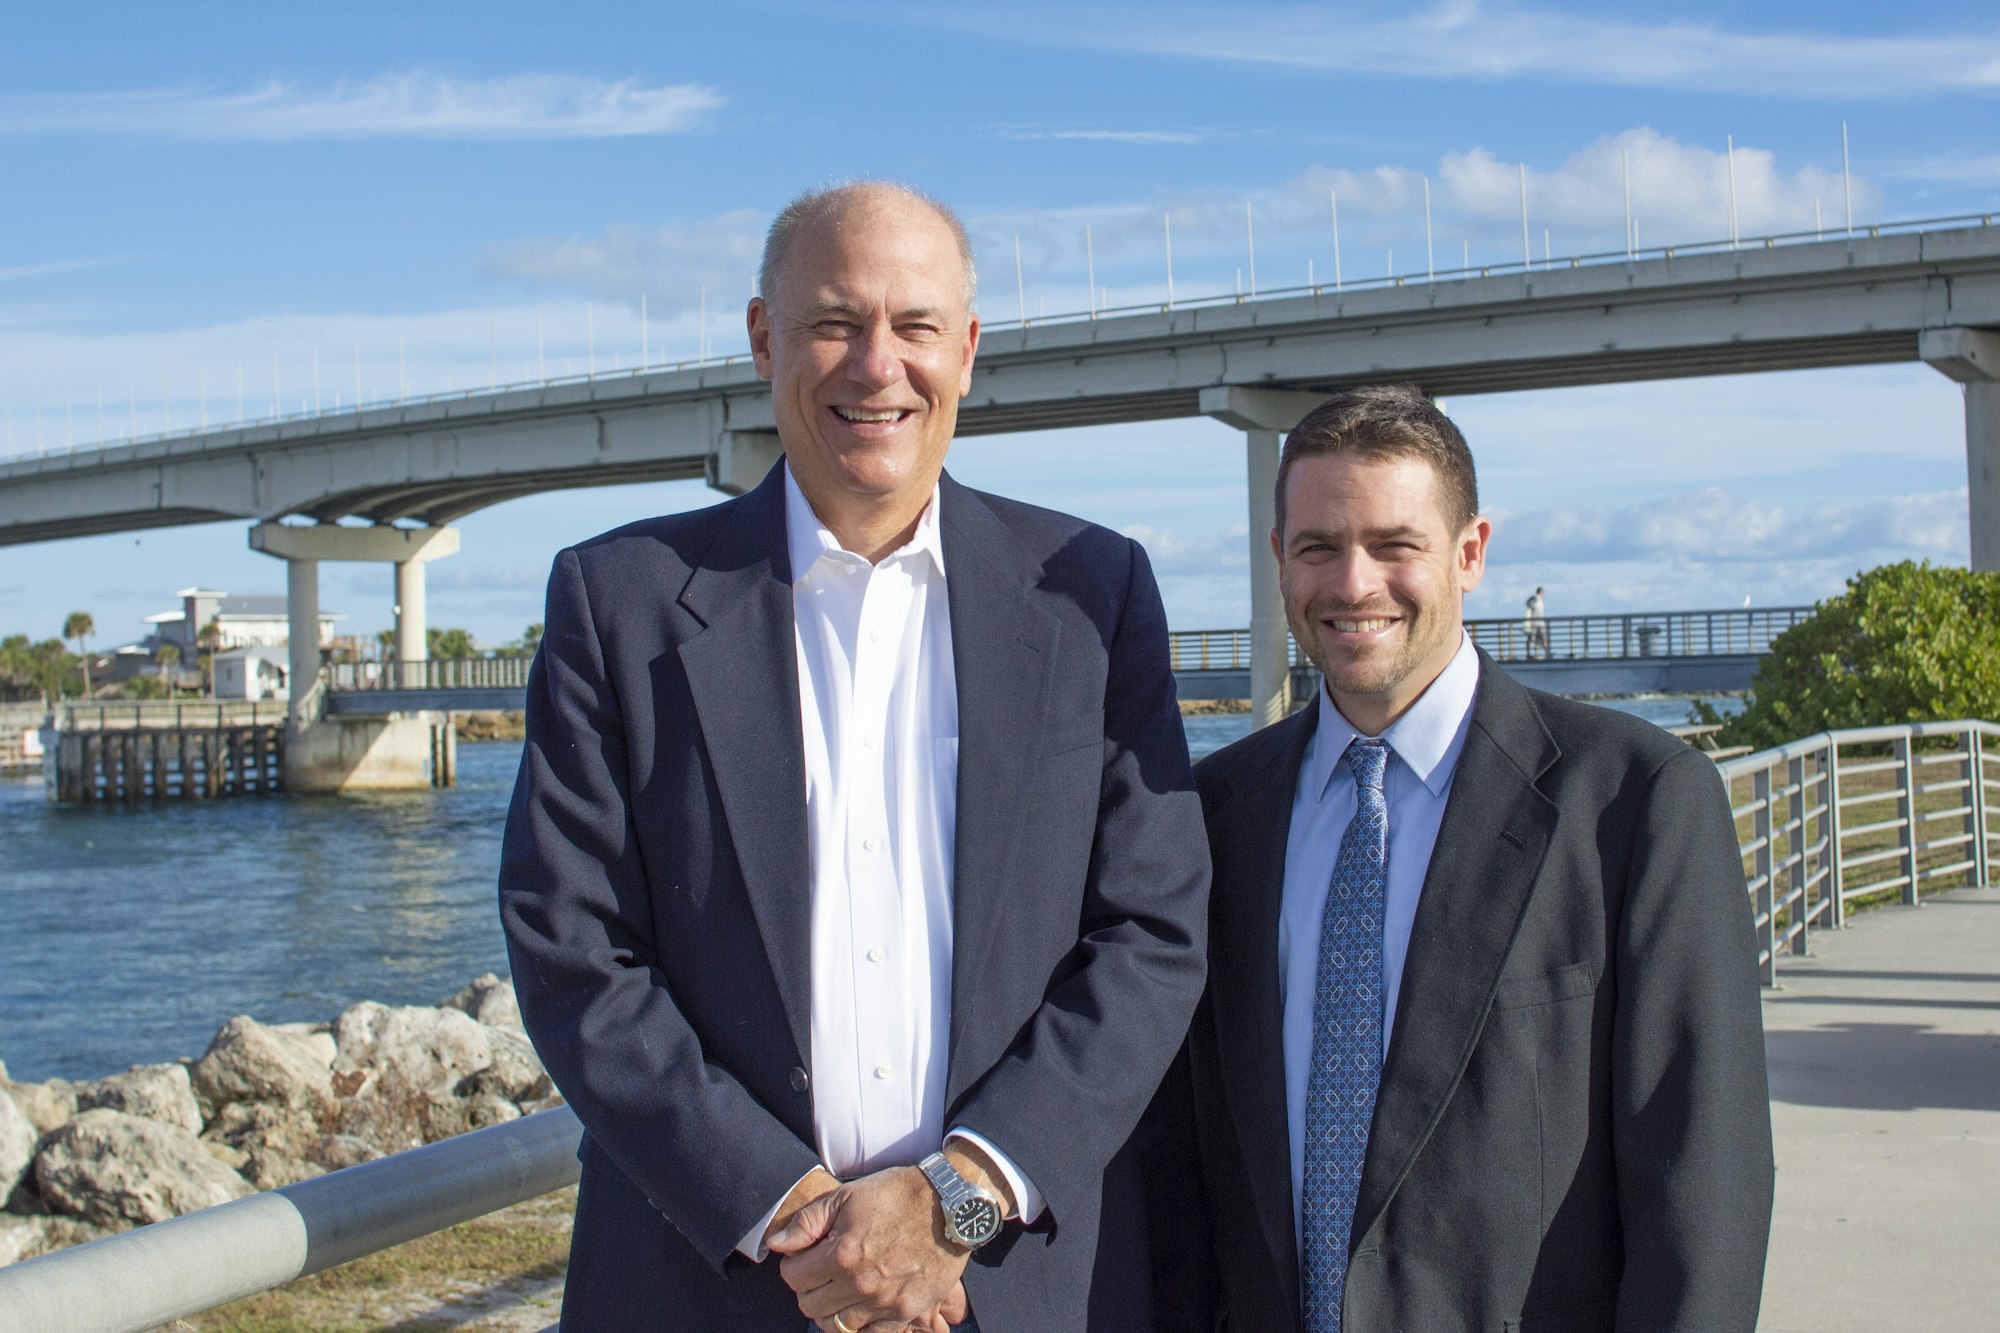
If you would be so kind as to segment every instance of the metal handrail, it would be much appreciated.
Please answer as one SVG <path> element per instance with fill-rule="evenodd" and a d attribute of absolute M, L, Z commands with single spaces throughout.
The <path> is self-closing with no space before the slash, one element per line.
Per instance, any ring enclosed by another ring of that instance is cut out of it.
<path fill-rule="evenodd" d="M 581 1127 L 572 1110 L 561 1107 L 0 1268 L 0 1328 L 53 1333 L 139 1333 L 577 1183 Z"/>
<path fill-rule="evenodd" d="M 1764 751 L 1718 760 L 1718 768 L 1730 788 L 1757 933 L 1760 969 L 1765 985 L 1774 985 L 1780 952 L 1806 953 L 1811 930 L 1842 926 L 1854 904 L 1895 894 L 1902 903 L 1916 905 L 1925 889 L 1952 878 L 1958 887 L 1987 885 L 2000 853 L 2000 725 L 1977 719 L 1827 731 Z"/>
<path fill-rule="evenodd" d="M 378 662 L 334 663 L 321 668 L 327 690 L 338 692 L 382 690 L 524 689 L 533 663 L 532 656 L 518 656 Z"/>
<path fill-rule="evenodd" d="M 1486 264 L 1422 273 L 1364 278 L 1111 306 L 985 322 L 986 332 L 1098 321 L 1107 317 L 1170 314 L 1175 311 L 1236 306 L 1305 297 L 1340 297 L 1353 291 L 1392 289 L 1441 282 L 1631 264 L 1646 259 L 1665 260 L 1823 242 L 1851 243 L 1858 235 L 1872 238 L 1938 229 L 1969 229 L 1995 226 L 2000 214 L 1987 212 L 1745 237 Z M 192 438 L 219 432 L 354 416 L 367 412 L 472 400 L 504 394 L 746 364 L 753 359 L 748 351 L 724 355 L 515 381 L 345 404 L 339 407 L 263 414 L 212 427 L 206 425 L 24 451 L 0 457 L 1 463 L 67 456 L 120 447 Z"/>
<path fill-rule="evenodd" d="M 137 1333 L 575 1183 L 579 1122 L 562 1107 L 0 1269 L 0 1329 L 31 1328 L 47 1333 Z M 1903 902 L 1917 902 L 1921 886 L 1955 874 L 1974 886 L 1987 883 L 2000 851 L 2000 725 L 1978 719 L 1826 732 L 1717 764 L 1732 793 L 1752 906 L 1764 983 L 1774 985 L 1776 960 L 1782 951 L 1805 952 L 1809 929 L 1843 925 L 1848 903 L 1900 889 Z M 1887 821 L 1843 829 L 1842 810 L 1894 800 L 1901 814 Z M 1965 792 L 1962 804 L 1943 810 L 1918 810 L 1916 796 Z M 1960 833 L 1928 838 L 1923 826 L 1948 818 L 1961 820 Z M 1897 834 L 1892 847 L 1861 851 L 1867 837 L 1889 829 Z M 1892 759 L 1864 753 L 1843 766 L 1841 752 L 1888 745 Z M 1888 773 L 1888 790 L 1841 786 Z M 1958 777 L 1930 782 L 1919 775 L 1954 764 Z M 1925 858 L 1953 847 L 1970 847 L 1957 861 Z M 1892 861 L 1895 874 L 1862 875 L 1863 868 Z"/>

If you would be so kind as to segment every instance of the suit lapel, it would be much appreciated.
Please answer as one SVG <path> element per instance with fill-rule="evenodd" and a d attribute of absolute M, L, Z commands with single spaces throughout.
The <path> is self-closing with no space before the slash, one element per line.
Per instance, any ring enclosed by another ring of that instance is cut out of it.
<path fill-rule="evenodd" d="M 1222 1080 L 1247 1164 L 1257 1209 L 1284 1291 L 1297 1293 L 1299 1282 L 1283 1045 L 1283 1003 L 1278 984 L 1278 933 L 1283 894 L 1286 839 L 1300 769 L 1319 711 L 1309 707 L 1272 727 L 1270 761 L 1235 784 L 1220 812 L 1210 947 L 1210 997 L 1225 1076 Z"/>
<path fill-rule="evenodd" d="M 1357 1199 L 1353 1233 L 1358 1243 L 1381 1214 L 1435 1125 L 1467 1064 L 1558 819 L 1558 808 L 1534 784 L 1559 755 L 1526 691 L 1481 652 L 1479 686 L 1467 735 L 1420 896 Z"/>
<path fill-rule="evenodd" d="M 947 1106 L 955 1103 L 977 1073 L 958 1058 L 962 1033 L 972 1017 L 999 923 L 1015 894 L 1010 865 L 1044 722 L 1061 625 L 1033 600 L 1043 567 L 979 496 L 946 476 L 941 480 L 941 516 L 959 721 L 953 903 L 954 956 Z"/>
<path fill-rule="evenodd" d="M 691 576 L 679 600 L 706 628 L 680 645 L 679 653 L 720 795 L 730 837 L 799 1055 L 810 1059 L 810 870 L 805 803 L 805 778 L 789 555 L 785 526 L 783 469 L 779 467 L 736 504 L 714 545 Z"/>

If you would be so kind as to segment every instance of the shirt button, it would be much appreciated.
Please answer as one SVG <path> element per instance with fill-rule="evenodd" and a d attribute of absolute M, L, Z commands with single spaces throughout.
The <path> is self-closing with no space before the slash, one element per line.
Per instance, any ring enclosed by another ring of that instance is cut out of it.
<path fill-rule="evenodd" d="M 870 949 L 866 955 L 869 961 L 876 963 L 883 962 L 886 956 L 885 950 L 878 946 Z"/>
<path fill-rule="evenodd" d="M 871 643 L 879 643 L 881 639 L 881 632 L 879 628 L 871 628 L 868 632 L 868 638 Z"/>
<path fill-rule="evenodd" d="M 872 836 L 865 839 L 863 843 L 864 849 L 869 852 L 877 852 L 880 848 L 880 839 Z"/>
<path fill-rule="evenodd" d="M 875 736 L 871 735 L 867 735 L 862 738 L 861 743 L 864 749 L 870 751 L 874 751 L 877 747 L 877 740 Z"/>
<path fill-rule="evenodd" d="M 881 1080 L 885 1080 L 890 1077 L 893 1071 L 891 1066 L 887 1064 L 881 1064 L 876 1066 L 873 1072 L 876 1079 Z"/>

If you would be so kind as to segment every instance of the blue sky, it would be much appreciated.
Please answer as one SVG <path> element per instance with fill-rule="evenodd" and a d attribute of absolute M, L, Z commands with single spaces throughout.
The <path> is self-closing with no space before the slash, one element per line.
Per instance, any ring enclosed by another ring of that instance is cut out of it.
<path fill-rule="evenodd" d="M 1863 223 L 2000 209 L 2000 21 L 1990 3 L 1687 5 L 1042 4 L 729 6 L 328 6 L 99 4 L 87 27 L 59 7 L 9 7 L 0 35 L 0 454 L 236 415 L 311 400 L 364 394 L 458 388 L 533 374 L 539 322 L 550 374 L 583 369 L 590 327 L 600 368 L 637 358 L 643 293 L 653 356 L 736 351 L 763 224 L 800 187 L 847 174 L 904 178 L 953 202 L 975 234 L 989 319 L 1016 317 L 1012 246 L 1020 239 L 1028 313 L 1086 305 L 1084 227 L 1110 303 L 1154 299 L 1164 287 L 1159 217 L 1173 213 L 1177 291 L 1229 291 L 1245 263 L 1244 204 L 1256 209 L 1258 281 L 1268 288 L 1332 271 L 1326 189 L 1339 189 L 1347 276 L 1423 267 L 1422 183 L 1432 190 L 1439 266 L 1519 258 L 1517 168 L 1527 167 L 1534 229 L 1560 256 L 1621 245 L 1620 158 L 1629 163 L 1642 246 L 1727 235 L 1727 142 L 1733 136 L 1743 234 L 1840 225 L 1842 121 L 1851 129 L 1854 214 Z M 1966 497 L 1959 390 L 1922 365 L 1455 398 L 1497 527 L 1489 576 L 1469 612 L 1512 615 L 1537 583 L 1555 612 L 1778 604 L 1825 597 L 1858 568 L 1905 556 L 1964 562 Z M 1190 421 L 965 440 L 950 463 L 961 480 L 1095 517 L 1149 544 L 1177 628 L 1243 624 L 1247 610 L 1242 437 L 1212 422 Z M 0 549 L 0 631 L 55 635 L 66 611 L 90 610 L 105 642 L 130 640 L 182 585 L 281 592 L 283 573 L 231 523 Z M 714 502 L 697 483 L 550 493 L 463 519 L 463 553 L 431 567 L 431 619 L 498 643 L 537 618 L 547 562 L 560 546 L 634 517 Z M 329 565 L 321 597 L 364 633 L 390 621 L 388 570 Z"/>

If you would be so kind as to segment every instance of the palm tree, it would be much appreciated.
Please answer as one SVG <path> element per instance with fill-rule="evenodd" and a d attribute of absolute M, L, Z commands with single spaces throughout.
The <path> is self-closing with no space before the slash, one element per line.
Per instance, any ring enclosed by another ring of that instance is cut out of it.
<path fill-rule="evenodd" d="M 165 643 L 154 653 L 160 675 L 166 681 L 170 695 L 175 691 L 177 680 L 177 667 L 181 658 L 181 652 L 177 644 Z"/>
<path fill-rule="evenodd" d="M 83 676 L 83 695 L 87 698 L 91 695 L 90 667 L 84 641 L 86 636 L 95 632 L 94 622 L 89 612 L 75 611 L 68 615 L 64 623 L 63 637 L 77 640 Z"/>
<path fill-rule="evenodd" d="M 212 618 L 200 627 L 196 636 L 197 652 L 204 658 L 208 697 L 213 698 L 215 693 L 214 674 L 214 658 L 222 637 L 219 622 L 216 618 Z"/>

